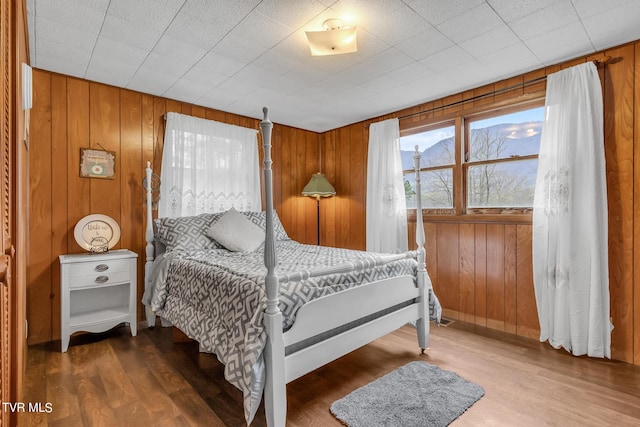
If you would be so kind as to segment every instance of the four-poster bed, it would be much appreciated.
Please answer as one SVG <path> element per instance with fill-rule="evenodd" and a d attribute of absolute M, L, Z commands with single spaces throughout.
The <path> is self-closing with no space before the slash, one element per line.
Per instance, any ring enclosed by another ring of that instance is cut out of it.
<path fill-rule="evenodd" d="M 155 314 L 159 315 L 200 343 L 201 350 L 214 353 L 225 366 L 225 377 L 244 392 L 246 421 L 250 423 L 260 400 L 264 396 L 267 423 L 271 426 L 284 426 L 286 421 L 286 384 L 301 376 L 409 323 L 416 323 L 419 347 L 423 350 L 429 345 L 429 316 L 439 322 L 440 306 L 433 292 L 426 268 L 420 197 L 417 198 L 417 250 L 400 254 L 375 254 L 359 251 L 304 245 L 289 240 L 273 208 L 271 144 L 272 125 L 265 106 L 261 127 L 264 159 L 265 212 L 240 214 L 239 222 L 245 217 L 264 228 L 264 249 L 246 253 L 228 251 L 221 245 L 188 251 L 171 250 L 171 239 L 167 237 L 167 227 L 176 226 L 178 238 L 194 232 L 192 225 L 197 223 L 195 232 L 209 235 L 211 226 L 230 212 L 180 219 L 157 219 L 153 229 L 151 186 L 147 184 L 147 209 L 145 285 L 144 299 L 149 326 L 155 325 Z M 416 171 L 416 192 L 420 195 L 419 154 L 416 149 L 414 160 Z M 157 252 L 158 242 L 168 244 L 164 255 Z M 148 163 L 146 183 L 151 183 L 152 171 Z"/>

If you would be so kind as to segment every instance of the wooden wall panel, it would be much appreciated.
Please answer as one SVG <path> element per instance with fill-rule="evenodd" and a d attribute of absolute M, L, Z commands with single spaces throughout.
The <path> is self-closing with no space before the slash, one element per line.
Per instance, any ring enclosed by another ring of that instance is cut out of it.
<path fill-rule="evenodd" d="M 139 210 L 140 204 L 145 202 L 146 198 L 140 173 L 144 169 L 143 156 L 142 95 L 131 91 L 120 91 L 120 129 L 119 162 L 116 158 L 119 169 L 118 173 L 120 177 L 120 192 L 122 196 L 120 210 L 121 237 L 118 247 L 130 249 L 138 254 L 137 265 L 137 294 L 142 295 L 144 288 L 144 266 L 145 242 L 140 239 L 140 230 L 144 228 L 144 215 Z M 137 311 L 142 314 L 143 306 L 139 301 Z"/>
<path fill-rule="evenodd" d="M 67 170 L 67 186 L 68 190 L 67 213 L 67 229 L 62 231 L 67 233 L 68 253 L 80 253 L 84 250 L 78 245 L 74 238 L 73 229 L 76 223 L 82 218 L 91 213 L 90 200 L 90 179 L 79 177 L 80 153 L 80 148 L 88 146 L 90 140 L 89 121 L 89 82 L 75 79 L 67 79 L 67 93 L 64 102 L 67 107 L 67 161 L 63 169 L 60 164 L 60 170 Z M 32 336 L 29 342 L 41 342 L 39 336 Z M 51 290 L 58 293 L 59 285 Z M 60 279 L 55 277 L 54 281 Z"/>
<path fill-rule="evenodd" d="M 506 302 L 504 297 L 505 293 L 505 249 L 504 240 L 505 226 L 502 224 L 487 224 L 487 278 L 486 285 L 487 307 L 487 326 L 496 329 L 505 330 L 505 308 Z"/>
<path fill-rule="evenodd" d="M 516 334 L 517 312 L 516 314 L 517 300 L 517 245 L 516 225 L 512 224 L 505 225 L 504 256 L 504 265 L 505 269 L 504 280 L 504 301 L 505 331 Z"/>
<path fill-rule="evenodd" d="M 607 65 L 604 82 L 605 152 L 607 167 L 607 181 L 609 220 L 609 257 L 611 310 L 614 326 L 612 333 L 612 358 L 632 362 L 633 356 L 633 271 L 634 265 L 633 242 L 633 146 L 634 142 L 633 127 L 634 119 L 633 106 L 634 48 L 632 44 L 615 50 L 607 51 L 607 54 L 623 59 Z"/>
<path fill-rule="evenodd" d="M 487 326 L 487 237 L 487 228 L 486 224 L 476 224 L 474 228 L 475 240 L 474 252 L 475 288 L 475 323 L 482 326 Z"/>
<path fill-rule="evenodd" d="M 68 225 L 67 208 L 69 201 L 69 197 L 65 169 L 59 169 L 51 172 L 51 186 L 55 194 L 54 200 L 51 205 L 52 236 L 51 234 L 51 259 L 52 270 L 51 275 L 51 318 L 60 318 L 60 293 L 53 291 L 60 288 L 60 265 L 57 259 L 58 254 L 68 252 Z M 64 77 L 57 75 L 51 75 L 51 124 L 52 128 L 51 153 L 51 165 L 66 165 L 68 147 L 67 142 L 68 137 L 67 130 L 67 116 L 66 99 L 67 83 Z M 52 335 L 57 337 L 60 333 L 60 322 L 51 323 Z"/>
<path fill-rule="evenodd" d="M 533 281 L 532 250 L 532 225 L 524 224 L 526 225 L 517 225 L 517 234 L 516 251 L 517 255 L 516 264 L 516 302 L 517 306 L 516 313 L 516 334 L 522 336 L 539 339 L 539 324 L 536 305 Z"/>
<path fill-rule="evenodd" d="M 475 323 L 475 288 L 474 284 L 475 272 L 475 235 L 474 224 L 465 223 L 467 224 L 460 224 L 459 233 L 459 295 L 459 305 L 460 319 L 466 322 Z"/>
<path fill-rule="evenodd" d="M 634 136 L 633 144 L 634 150 L 634 193 L 633 197 L 634 205 L 634 228 L 633 233 L 634 247 L 633 251 L 634 273 L 633 281 L 634 285 L 633 290 L 634 301 L 633 310 L 634 315 L 633 318 L 634 344 L 633 342 L 634 356 L 633 363 L 640 366 L 640 260 L 640 219 L 640 182 L 640 43 L 635 43 L 635 50 L 634 79 Z"/>
<path fill-rule="evenodd" d="M 30 167 L 31 241 L 29 255 L 28 302 L 29 344 L 60 339 L 59 274 L 58 255 L 65 253 L 83 253 L 73 237 L 73 229 L 78 220 L 91 213 L 107 214 L 115 219 L 121 227 L 121 239 L 116 247 L 131 249 L 138 254 L 138 300 L 142 298 L 144 262 L 145 196 L 142 183 L 147 160 L 151 162 L 155 173 L 160 173 L 165 124 L 163 117 L 168 110 L 223 121 L 230 124 L 258 129 L 259 120 L 195 106 L 184 103 L 34 69 L 34 106 L 31 130 L 32 152 Z M 319 137 L 317 133 L 274 124 L 273 155 L 278 162 L 274 167 L 274 179 L 277 189 L 274 203 L 288 232 L 302 243 L 316 243 L 315 201 L 301 196 L 300 192 L 311 176 L 319 167 Z M 116 152 L 116 179 L 99 179 L 81 178 L 79 174 L 80 148 L 96 148 Z M 142 320 L 144 311 L 140 303 L 137 316 Z"/>
<path fill-rule="evenodd" d="M 460 312 L 459 299 L 459 259 L 460 255 L 459 242 L 459 224 L 441 223 L 437 225 L 436 241 L 437 245 L 436 258 L 437 269 L 434 289 L 440 300 L 443 306 L 443 312 L 446 316 L 450 311 L 456 312 Z"/>
<path fill-rule="evenodd" d="M 116 163 L 114 179 L 99 179 L 81 178 L 89 183 L 89 189 L 90 212 L 95 213 L 102 213 L 109 216 L 122 226 L 121 215 L 121 205 L 122 195 L 120 187 L 122 163 L 122 158 L 120 150 L 120 91 L 102 84 L 90 83 L 89 88 L 89 139 L 83 143 L 82 148 L 101 149 L 114 152 Z M 119 241 L 115 248 L 120 248 L 121 242 Z"/>
<path fill-rule="evenodd" d="M 52 244 L 51 237 L 53 233 L 51 224 L 52 198 L 51 178 L 52 174 L 52 162 L 51 153 L 52 133 L 51 128 L 52 124 L 51 75 L 33 70 L 33 97 L 39 101 L 34 103 L 31 112 L 30 141 L 30 151 L 39 155 L 30 155 L 30 212 L 29 219 L 30 241 L 27 294 L 27 317 L 29 321 L 29 337 L 36 336 L 50 337 L 52 333 L 51 328 L 52 307 L 50 297 L 51 293 L 52 261 L 55 256 L 52 252 Z M 60 168 L 55 173 L 63 173 L 66 169 Z M 33 305 L 31 301 L 39 301 Z"/>

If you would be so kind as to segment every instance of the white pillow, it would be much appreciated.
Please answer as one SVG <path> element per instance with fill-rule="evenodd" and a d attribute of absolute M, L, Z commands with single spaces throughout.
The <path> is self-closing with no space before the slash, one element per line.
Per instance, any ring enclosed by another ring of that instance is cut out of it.
<path fill-rule="evenodd" d="M 254 224 L 244 215 L 233 208 L 232 208 L 211 225 L 207 233 L 207 235 L 218 242 L 230 251 L 239 252 L 251 252 L 257 249 L 265 240 L 265 232 L 258 226 Z"/>

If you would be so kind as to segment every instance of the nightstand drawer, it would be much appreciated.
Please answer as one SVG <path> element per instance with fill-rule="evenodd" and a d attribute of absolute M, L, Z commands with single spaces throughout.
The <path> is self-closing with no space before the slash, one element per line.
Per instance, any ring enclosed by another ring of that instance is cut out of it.
<path fill-rule="evenodd" d="M 130 259 L 117 259 L 115 260 L 108 260 L 92 261 L 80 263 L 69 264 L 71 278 L 72 277 L 79 276 L 111 275 L 117 272 L 125 272 L 125 276 L 130 271 Z"/>
<path fill-rule="evenodd" d="M 108 285 L 130 281 L 130 273 L 128 269 L 125 271 L 116 271 L 94 272 L 90 274 L 70 276 L 69 285 L 70 289 L 85 287 L 107 286 Z"/>

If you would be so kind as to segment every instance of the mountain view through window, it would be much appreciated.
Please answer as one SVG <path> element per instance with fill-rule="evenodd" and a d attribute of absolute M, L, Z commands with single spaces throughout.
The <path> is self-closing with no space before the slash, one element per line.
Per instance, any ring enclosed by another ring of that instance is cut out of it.
<path fill-rule="evenodd" d="M 467 208 L 527 208 L 532 206 L 537 168 L 537 162 L 544 108 L 540 107 L 519 112 L 482 119 L 467 121 L 466 141 L 462 150 L 462 168 L 465 196 Z M 422 189 L 422 206 L 426 209 L 452 209 L 454 205 L 455 127 L 452 125 L 401 137 L 400 142 L 405 181 L 405 191 L 408 209 L 415 208 L 415 174 L 413 170 L 414 145 L 419 145 Z"/>

